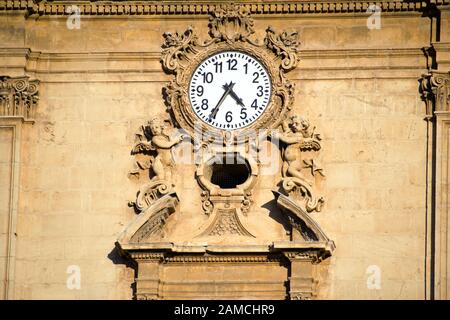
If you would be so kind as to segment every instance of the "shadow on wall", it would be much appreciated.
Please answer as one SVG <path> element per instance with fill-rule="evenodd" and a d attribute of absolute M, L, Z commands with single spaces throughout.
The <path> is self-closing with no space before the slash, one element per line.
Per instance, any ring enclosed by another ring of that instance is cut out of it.
<path fill-rule="evenodd" d="M 289 223 L 281 211 L 278 207 L 276 202 L 276 198 L 271 200 L 263 204 L 261 207 L 266 209 L 269 210 L 269 217 L 271 218 L 283 226 L 283 227 L 287 233 L 290 231 L 290 227 Z"/>
<path fill-rule="evenodd" d="M 130 268 L 134 270 L 134 279 L 138 278 L 137 277 L 137 265 L 131 260 L 127 259 L 121 255 L 119 249 L 115 246 L 106 257 L 114 263 L 112 264 L 119 265 L 124 265 L 128 268 Z M 130 287 L 132 291 L 132 295 L 133 299 L 136 299 L 136 283 L 134 280 L 130 286 Z"/>

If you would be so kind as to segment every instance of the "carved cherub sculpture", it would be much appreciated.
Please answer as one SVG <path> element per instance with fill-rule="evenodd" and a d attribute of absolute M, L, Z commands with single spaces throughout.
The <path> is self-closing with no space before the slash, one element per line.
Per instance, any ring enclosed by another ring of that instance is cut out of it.
<path fill-rule="evenodd" d="M 133 154 L 142 153 L 148 153 L 152 151 L 156 151 L 156 155 L 151 162 L 151 167 L 154 174 L 153 180 L 162 180 L 171 181 L 172 175 L 172 168 L 174 165 L 171 155 L 171 148 L 184 140 L 184 135 L 181 134 L 174 137 L 171 137 L 165 133 L 165 126 L 163 121 L 158 117 L 156 117 L 151 120 L 147 126 L 143 128 L 144 133 L 148 141 L 141 141 L 135 145 L 132 152 Z"/>
<path fill-rule="evenodd" d="M 302 152 L 311 151 L 316 151 L 320 150 L 320 136 L 314 133 L 314 127 L 312 130 L 308 121 L 302 117 L 296 116 L 291 116 L 282 126 L 283 132 L 279 134 L 275 132 L 270 135 L 274 138 L 277 138 L 286 145 L 281 155 L 283 160 L 282 173 L 283 178 L 282 183 L 283 189 L 289 194 L 294 193 L 300 196 L 300 205 L 304 207 L 307 212 L 315 211 L 320 211 L 325 199 L 317 196 L 313 188 L 313 182 L 306 178 L 301 171 L 303 168 L 311 168 L 313 177 L 315 171 L 322 175 L 321 169 L 315 168 L 312 160 L 305 161 L 302 157 Z M 301 165 L 306 163 L 307 166 Z"/>
<path fill-rule="evenodd" d="M 293 177 L 298 179 L 308 185 L 312 185 L 311 181 L 304 177 L 301 171 L 303 167 L 302 165 L 301 152 L 308 150 L 320 150 L 320 137 L 312 132 L 309 122 L 303 118 L 295 115 L 288 118 L 290 119 L 282 124 L 283 132 L 280 134 L 272 134 L 272 136 L 277 138 L 286 145 L 285 149 L 283 150 L 282 157 L 283 161 L 282 172 L 283 177 Z"/>

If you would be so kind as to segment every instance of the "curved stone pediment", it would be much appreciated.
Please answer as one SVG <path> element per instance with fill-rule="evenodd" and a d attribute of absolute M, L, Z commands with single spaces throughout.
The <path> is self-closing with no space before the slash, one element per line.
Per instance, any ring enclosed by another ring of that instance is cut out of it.
<path fill-rule="evenodd" d="M 117 240 L 117 242 L 122 248 L 126 245 L 144 243 L 148 241 L 163 238 L 164 234 L 164 228 L 167 218 L 173 213 L 174 213 L 179 201 L 176 194 L 173 190 L 155 201 L 147 208 L 136 217 L 120 235 Z"/>
<path fill-rule="evenodd" d="M 276 191 L 273 191 L 277 199 L 277 205 L 283 212 L 290 223 L 292 228 L 291 235 L 291 240 L 296 240 L 301 236 L 305 241 L 312 242 L 318 242 L 333 243 L 331 247 L 334 249 L 334 242 L 328 238 L 324 232 L 317 223 L 297 202 L 293 200 L 289 197 L 282 194 Z"/>

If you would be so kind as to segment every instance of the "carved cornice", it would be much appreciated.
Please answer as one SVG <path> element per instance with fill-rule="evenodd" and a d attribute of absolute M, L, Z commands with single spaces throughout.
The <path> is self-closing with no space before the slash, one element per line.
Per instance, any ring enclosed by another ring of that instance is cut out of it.
<path fill-rule="evenodd" d="M 180 0 L 164 1 L 111 1 L 80 1 L 74 0 L 70 1 L 32 0 L 0 0 L 0 11 L 13 11 L 26 10 L 28 15 L 36 14 L 40 16 L 53 15 L 68 15 L 66 8 L 75 5 L 79 6 L 81 15 L 100 16 L 119 16 L 126 15 L 139 16 L 156 15 L 173 16 L 196 15 L 204 15 L 216 12 L 223 1 L 214 0 L 210 1 L 203 0 L 191 1 Z M 424 10 L 430 3 L 437 6 L 449 5 L 450 0 L 412 1 L 390 0 L 368 1 L 334 0 L 292 1 L 269 0 L 263 2 L 252 0 L 240 0 L 233 3 L 244 5 L 251 14 L 300 14 L 365 13 L 371 4 L 375 4 L 384 12 L 419 12 Z"/>
<path fill-rule="evenodd" d="M 131 252 L 130 255 L 131 258 L 137 260 L 145 260 L 149 262 L 161 262 L 164 258 L 164 254 L 160 252 Z"/>
<path fill-rule="evenodd" d="M 223 256 L 178 256 L 168 257 L 163 260 L 167 263 L 257 263 L 276 262 L 280 262 L 281 256 L 255 255 L 225 255 Z"/>
<path fill-rule="evenodd" d="M 0 118 L 8 117 L 21 118 L 25 121 L 33 121 L 38 101 L 39 80 L 29 80 L 29 77 L 25 76 L 12 78 L 7 76 L 0 76 Z"/>
<path fill-rule="evenodd" d="M 283 255 L 278 253 L 274 254 L 259 254 L 255 253 L 251 254 L 235 254 L 213 255 L 201 254 L 203 255 L 188 255 L 190 254 L 174 255 L 173 253 L 152 251 L 148 252 L 144 251 L 134 251 L 129 253 L 132 259 L 152 262 L 171 263 L 261 263 L 274 262 L 279 263 L 282 261 Z"/>
<path fill-rule="evenodd" d="M 283 251 L 283 256 L 291 262 L 298 261 L 308 261 L 314 264 L 317 264 L 329 257 L 331 254 L 330 250 L 325 249 L 321 249 L 317 250 L 308 250 L 300 252 L 298 251 Z M 331 242 L 333 245 L 332 247 L 334 251 L 334 244 L 335 243 Z"/>

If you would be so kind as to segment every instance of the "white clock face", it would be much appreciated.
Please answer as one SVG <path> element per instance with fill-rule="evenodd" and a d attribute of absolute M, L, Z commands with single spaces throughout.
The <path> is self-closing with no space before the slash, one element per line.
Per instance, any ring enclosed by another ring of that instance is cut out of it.
<path fill-rule="evenodd" d="M 194 72 L 189 85 L 189 97 L 191 105 L 195 113 L 202 121 L 215 128 L 226 130 L 233 130 L 249 126 L 263 114 L 269 104 L 271 93 L 271 82 L 268 72 L 261 63 L 250 55 L 237 51 L 225 51 L 214 55 L 202 62 Z"/>

